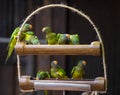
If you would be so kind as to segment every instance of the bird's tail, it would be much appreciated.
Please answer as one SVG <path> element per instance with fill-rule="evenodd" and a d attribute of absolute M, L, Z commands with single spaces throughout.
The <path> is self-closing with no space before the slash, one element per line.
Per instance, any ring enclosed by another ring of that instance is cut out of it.
<path fill-rule="evenodd" d="M 47 95 L 48 95 L 48 91 L 46 90 L 44 90 L 44 94 Z"/>
<path fill-rule="evenodd" d="M 7 62 L 10 56 L 11 56 L 14 49 L 14 46 L 12 46 L 8 51 L 7 56 L 5 60 L 5 64 L 7 64 Z"/>
<path fill-rule="evenodd" d="M 5 63 L 6 65 L 9 58 L 8 54 L 5 60 Z"/>

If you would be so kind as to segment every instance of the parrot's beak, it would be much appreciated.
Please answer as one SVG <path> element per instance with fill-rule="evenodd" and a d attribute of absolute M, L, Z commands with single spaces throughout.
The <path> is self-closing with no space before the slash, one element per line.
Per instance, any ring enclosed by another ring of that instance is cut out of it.
<path fill-rule="evenodd" d="M 39 80 L 38 76 L 37 78 L 36 76 L 36 80 Z"/>
<path fill-rule="evenodd" d="M 29 26 L 32 31 L 33 26 L 32 28 L 32 25 Z"/>
<path fill-rule="evenodd" d="M 70 38 L 70 34 L 66 34 L 66 37 L 69 38 Z"/>
<path fill-rule="evenodd" d="M 46 28 L 43 28 L 42 31 L 42 32 L 46 32 L 45 31 Z"/>

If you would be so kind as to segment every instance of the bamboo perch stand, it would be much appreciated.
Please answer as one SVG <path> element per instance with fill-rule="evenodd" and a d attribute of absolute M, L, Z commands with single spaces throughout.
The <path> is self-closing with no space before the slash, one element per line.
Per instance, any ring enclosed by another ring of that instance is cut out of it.
<path fill-rule="evenodd" d="M 51 90 L 59 90 L 74 91 L 104 91 L 105 89 L 105 81 L 103 77 L 98 77 L 94 80 L 33 80 L 29 79 L 32 77 L 28 76 L 21 76 L 20 81 L 19 79 L 20 86 L 22 91 L 32 91 L 36 90 L 34 91 L 41 90 L 46 90 L 44 89 Z"/>
<path fill-rule="evenodd" d="M 22 92 L 27 92 L 39 90 L 61 90 L 78 91 L 96 91 L 100 93 L 106 93 L 107 91 L 107 74 L 105 58 L 105 53 L 104 46 L 100 33 L 97 28 L 96 26 L 90 18 L 85 14 L 81 11 L 69 6 L 61 4 L 49 4 L 51 5 L 46 5 L 37 9 L 30 14 L 24 21 L 20 28 L 19 33 L 18 31 L 17 42 L 15 48 L 15 49 L 17 56 L 17 61 L 18 77 L 20 88 Z M 37 45 L 27 45 L 24 43 L 20 42 L 19 36 L 20 37 L 22 31 L 21 31 L 25 24 L 33 15 L 37 14 L 41 11 L 48 8 L 56 8 L 54 7 L 59 7 L 68 9 L 76 13 L 87 20 L 91 25 L 94 29 L 98 37 L 98 40 L 100 41 L 95 41 L 90 44 L 70 45 L 43 45 L 45 44 Z M 20 69 L 20 56 L 18 55 L 30 55 L 28 54 L 32 54 L 34 55 L 39 54 L 56 55 L 86 55 L 101 56 L 102 58 L 103 69 L 104 73 L 103 77 L 98 77 L 94 80 L 78 80 L 80 81 L 74 80 L 76 81 L 72 80 L 31 80 L 31 77 L 29 76 L 21 76 Z"/>
<path fill-rule="evenodd" d="M 65 55 L 90 55 L 99 56 L 100 54 L 100 42 L 98 41 L 94 41 L 96 42 L 93 42 L 89 45 L 25 45 L 25 43 L 22 43 L 18 42 L 15 47 L 16 53 L 20 55 L 36 54 L 47 54 L 47 55 L 49 54 L 56 55 L 60 54 Z"/>

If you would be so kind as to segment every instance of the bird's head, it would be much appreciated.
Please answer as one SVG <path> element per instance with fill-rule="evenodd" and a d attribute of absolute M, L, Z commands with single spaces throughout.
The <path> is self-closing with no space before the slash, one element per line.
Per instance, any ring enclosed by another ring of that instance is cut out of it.
<path fill-rule="evenodd" d="M 70 38 L 70 34 L 65 34 L 65 35 L 69 40 Z"/>
<path fill-rule="evenodd" d="M 58 65 L 58 61 L 55 60 L 51 62 L 51 67 L 56 67 Z"/>
<path fill-rule="evenodd" d="M 88 63 L 84 60 L 81 60 L 78 62 L 78 66 L 84 66 Z"/>
<path fill-rule="evenodd" d="M 46 33 L 46 34 L 51 32 L 51 28 L 49 27 L 44 27 L 42 30 L 42 32 Z"/>
<path fill-rule="evenodd" d="M 42 71 L 38 71 L 36 75 L 36 80 L 42 79 L 44 72 Z"/>
<path fill-rule="evenodd" d="M 22 31 L 27 31 L 32 30 L 32 25 L 30 24 L 25 24 L 23 27 Z"/>

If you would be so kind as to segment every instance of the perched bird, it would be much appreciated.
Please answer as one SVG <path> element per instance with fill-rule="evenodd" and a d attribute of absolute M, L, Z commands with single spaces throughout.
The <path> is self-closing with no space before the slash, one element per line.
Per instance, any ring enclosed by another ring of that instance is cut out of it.
<path fill-rule="evenodd" d="M 79 35 L 77 34 L 69 34 L 55 33 L 53 32 L 50 27 L 43 27 L 42 32 L 44 32 L 46 35 L 45 36 L 47 43 L 51 45 L 56 44 L 60 44 L 58 45 L 65 44 L 73 44 L 71 45 L 79 44 Z"/>
<path fill-rule="evenodd" d="M 42 32 L 44 32 L 46 36 L 45 37 L 46 40 L 48 44 L 53 45 L 53 44 L 57 44 L 58 38 L 57 39 L 57 34 L 53 32 L 52 31 L 50 27 L 44 27 L 42 30 Z"/>
<path fill-rule="evenodd" d="M 83 78 L 85 73 L 84 68 L 87 63 L 86 61 L 82 60 L 80 60 L 77 65 L 73 67 L 72 72 L 71 70 L 72 79 L 82 79 Z"/>
<path fill-rule="evenodd" d="M 52 78 L 61 79 L 68 79 L 68 75 L 67 77 L 65 70 L 64 72 L 64 68 L 63 70 L 58 64 L 58 61 L 55 60 L 51 62 L 51 65 L 50 74 Z"/>
<path fill-rule="evenodd" d="M 48 78 L 50 78 L 50 76 L 49 72 L 45 71 L 38 71 L 36 75 L 36 80 L 42 80 Z M 48 91 L 46 90 L 44 90 L 44 94 L 47 95 L 48 95 Z"/>
<path fill-rule="evenodd" d="M 64 72 L 64 69 L 63 69 L 58 65 L 58 61 L 55 60 L 51 62 L 51 66 L 50 73 L 52 78 L 61 79 L 68 79 L 68 75 L 67 77 L 65 70 Z M 63 95 L 65 95 L 65 90 L 63 90 Z"/>
<path fill-rule="evenodd" d="M 15 28 L 10 38 L 10 40 L 7 47 L 8 52 L 7 55 L 5 62 L 6 63 L 10 56 L 11 56 L 14 49 L 14 47 L 17 41 L 17 36 L 20 29 L 20 27 L 16 27 L 18 28 Z M 22 33 L 28 31 L 28 30 L 32 30 L 32 25 L 30 24 L 25 24 L 21 32 L 22 32 L 20 36 L 20 40 L 23 40 L 24 36 Z"/>
<path fill-rule="evenodd" d="M 36 78 L 37 80 L 42 79 L 50 78 L 50 76 L 49 72 L 45 71 L 38 71 L 36 75 Z"/>
<path fill-rule="evenodd" d="M 38 38 L 34 33 L 33 31 L 29 31 L 22 33 L 24 34 L 24 38 L 23 41 L 27 44 L 34 44 L 32 45 L 40 44 L 40 42 Z"/>
<path fill-rule="evenodd" d="M 68 38 L 69 34 L 62 34 L 58 33 L 57 35 L 58 41 L 59 46 L 60 45 L 69 44 L 69 36 Z"/>
<path fill-rule="evenodd" d="M 79 35 L 77 34 L 73 34 L 67 37 L 69 37 L 69 44 L 76 45 L 80 43 L 79 39 Z"/>

